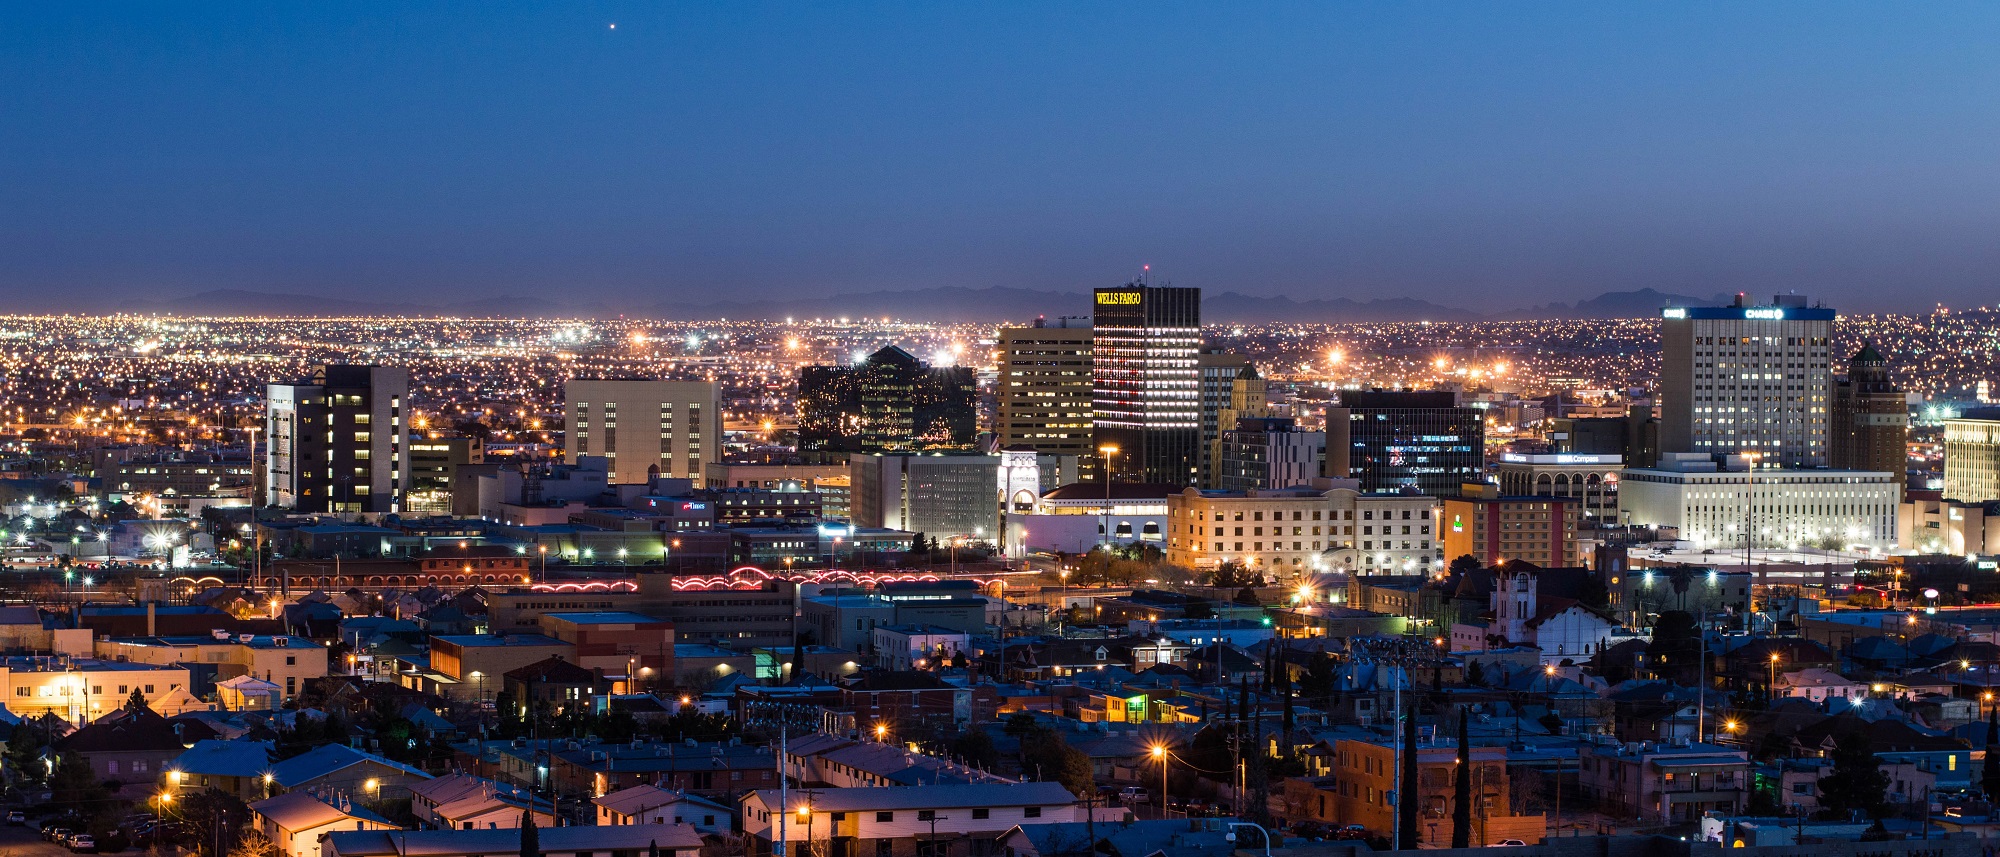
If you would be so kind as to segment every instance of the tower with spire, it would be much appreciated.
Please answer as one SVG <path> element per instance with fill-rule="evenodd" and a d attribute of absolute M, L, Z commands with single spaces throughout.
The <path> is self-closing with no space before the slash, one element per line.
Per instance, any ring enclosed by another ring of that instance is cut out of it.
<path fill-rule="evenodd" d="M 1836 469 L 1893 473 L 1898 486 L 1906 487 L 1909 416 L 1906 393 L 1890 379 L 1886 358 L 1870 343 L 1865 345 L 1849 359 L 1847 375 L 1835 379 L 1831 391 L 1829 430 L 1829 465 Z"/>

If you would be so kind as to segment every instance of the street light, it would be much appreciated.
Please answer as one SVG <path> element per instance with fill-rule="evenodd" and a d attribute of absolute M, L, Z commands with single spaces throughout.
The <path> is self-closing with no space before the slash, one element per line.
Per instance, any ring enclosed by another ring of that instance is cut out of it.
<path fill-rule="evenodd" d="M 1156 744 L 1150 748 L 1150 755 L 1160 763 L 1161 769 L 1160 813 L 1162 819 L 1166 818 L 1167 795 L 1168 785 L 1168 750 L 1164 745 Z"/>
<path fill-rule="evenodd" d="M 1780 661 L 1780 654 L 1773 652 L 1770 657 L 1770 680 L 1767 686 L 1767 698 L 1771 697 L 1775 697 L 1775 675 L 1776 669 Z"/>
<path fill-rule="evenodd" d="M 888 731 L 886 724 L 878 723 L 874 728 L 874 733 L 878 743 L 885 743 Z"/>
<path fill-rule="evenodd" d="M 1240 827 L 1253 827 L 1257 829 L 1263 834 L 1264 852 L 1266 857 L 1270 857 L 1271 853 L 1270 849 L 1271 837 L 1270 832 L 1259 824 L 1252 822 L 1233 822 L 1228 824 L 1229 832 L 1226 836 L 1226 841 L 1233 842 L 1237 841 L 1235 830 Z"/>
<path fill-rule="evenodd" d="M 1111 540 L 1111 531 L 1109 525 L 1111 506 L 1112 461 L 1119 450 L 1118 446 L 1106 445 L 1098 448 L 1105 461 L 1103 474 L 1105 486 L 1104 507 L 1102 513 L 1102 533 L 1108 559 Z"/>

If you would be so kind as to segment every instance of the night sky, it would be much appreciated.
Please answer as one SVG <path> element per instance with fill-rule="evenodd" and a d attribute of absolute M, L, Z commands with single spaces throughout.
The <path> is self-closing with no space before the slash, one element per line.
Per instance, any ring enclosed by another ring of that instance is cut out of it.
<path fill-rule="evenodd" d="M 1405 296 L 1488 311 L 1647 287 L 1689 295 L 1796 289 L 1854 311 L 2000 301 L 2000 4 L 1680 3 L 1073 3 L 795 4 L 213 3 L 120 5 L 53 2 L 0 5 L 0 311 L 234 289 L 440 301 L 552 292 L 618 304 L 961 285 L 1073 291 L 1125 281 L 1144 263 L 1179 285 L 1303 298 Z"/>

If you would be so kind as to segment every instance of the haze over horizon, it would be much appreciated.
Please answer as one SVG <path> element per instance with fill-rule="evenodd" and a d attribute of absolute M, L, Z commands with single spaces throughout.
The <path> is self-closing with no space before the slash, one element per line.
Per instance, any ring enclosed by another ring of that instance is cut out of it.
<path fill-rule="evenodd" d="M 585 5 L 174 7 L 45 3 L 0 8 L 0 80 L 12 102 L 0 115 L 0 312 L 78 300 L 161 300 L 213 289 L 314 293 L 347 300 L 447 304 L 507 293 L 648 304 L 966 286 L 1075 292 L 1129 280 L 1143 263 L 1176 284 L 1301 300 L 1404 297 L 1489 313 L 1646 288 L 1683 295 L 1797 291 L 1852 312 L 1988 304 L 2000 293 L 1999 55 L 1982 36 L 2000 26 L 2000 6 L 1773 3 L 1747 7 L 1548 5 L 1162 7 L 1137 4 L 961 6 Z"/>

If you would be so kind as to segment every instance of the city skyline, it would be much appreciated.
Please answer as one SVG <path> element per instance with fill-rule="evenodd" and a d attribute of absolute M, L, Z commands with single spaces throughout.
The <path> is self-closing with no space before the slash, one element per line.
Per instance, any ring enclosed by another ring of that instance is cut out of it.
<path fill-rule="evenodd" d="M 1925 17 L 1868 5 L 1623 9 L 1462 5 L 1445 14 L 1405 7 L 887 9 L 863 6 L 788 11 L 724 6 L 446 9 L 318 5 L 284 9 L 149 10 L 142 7 L 13 6 L 0 15 L 0 80 L 22 97 L 0 120 L 0 310 L 108 311 L 127 301 L 171 302 L 219 288 L 393 303 L 448 303 L 551 295 L 625 306 L 970 286 L 1086 293 L 1147 265 L 1177 285 L 1299 300 L 1405 298 L 1490 314 L 1645 288 L 1676 294 L 1811 292 L 1852 313 L 1962 306 L 1994 291 L 2000 174 L 1986 155 L 1999 65 L 1972 34 L 1991 30 L 2000 9 L 1934 6 Z"/>

